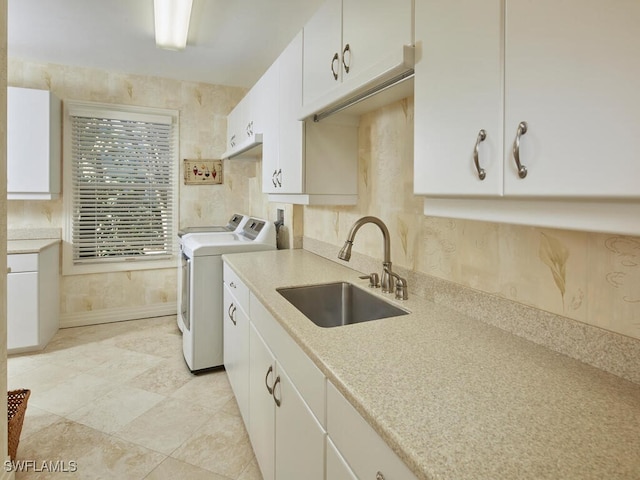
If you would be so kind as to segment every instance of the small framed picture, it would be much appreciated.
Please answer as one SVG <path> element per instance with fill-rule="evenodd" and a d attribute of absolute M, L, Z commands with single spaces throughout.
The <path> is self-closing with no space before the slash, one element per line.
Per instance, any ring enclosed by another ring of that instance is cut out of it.
<path fill-rule="evenodd" d="M 203 159 L 194 160 L 184 159 L 184 185 L 209 185 L 222 184 L 223 182 L 222 160 L 201 160 Z"/>

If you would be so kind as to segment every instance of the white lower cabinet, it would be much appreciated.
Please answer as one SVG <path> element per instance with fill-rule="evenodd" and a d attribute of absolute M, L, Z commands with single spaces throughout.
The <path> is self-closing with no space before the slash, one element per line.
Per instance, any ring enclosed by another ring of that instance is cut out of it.
<path fill-rule="evenodd" d="M 7 254 L 7 264 L 8 268 L 6 293 L 7 299 L 7 347 L 8 353 L 19 353 L 43 349 L 59 329 L 59 244 L 47 246 L 37 253 Z"/>
<path fill-rule="evenodd" d="M 358 480 L 358 478 L 337 449 L 329 437 L 326 438 L 326 476 L 327 480 Z"/>
<path fill-rule="evenodd" d="M 280 362 L 279 342 L 268 346 L 264 337 L 268 338 L 278 334 L 276 322 L 266 311 L 258 307 L 257 312 L 259 326 L 252 322 L 250 326 L 250 369 L 249 434 L 264 480 L 296 480 L 301 478 L 312 480 L 325 480 L 325 431 Z M 253 316 L 255 302 L 252 296 L 251 308 Z"/>
<path fill-rule="evenodd" d="M 417 478 L 365 420 L 334 386 L 331 382 L 327 382 L 327 427 L 328 437 L 335 446 L 339 455 L 347 464 L 350 469 L 345 469 L 346 465 L 338 466 L 335 457 L 331 462 L 332 468 L 338 468 L 338 472 L 342 472 L 335 478 L 353 478 L 387 480 L 408 480 Z M 327 464 L 332 456 L 328 452 L 327 457 Z M 326 478 L 333 480 L 333 476 Z"/>
<path fill-rule="evenodd" d="M 224 308 L 223 313 L 223 341 L 224 363 L 228 378 L 233 390 L 240 411 L 244 421 L 248 423 L 249 406 L 249 319 L 241 304 L 233 294 L 230 286 L 225 282 L 223 297 Z"/>

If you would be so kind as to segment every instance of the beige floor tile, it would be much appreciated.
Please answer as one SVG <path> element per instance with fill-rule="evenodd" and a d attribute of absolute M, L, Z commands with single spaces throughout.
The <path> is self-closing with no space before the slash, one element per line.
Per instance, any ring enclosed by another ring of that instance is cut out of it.
<path fill-rule="evenodd" d="M 115 347 L 112 349 L 112 359 L 86 372 L 88 373 L 118 382 L 123 383 L 158 365 L 162 362 L 162 357 L 141 353 Z"/>
<path fill-rule="evenodd" d="M 120 429 L 137 417 L 150 409 L 165 398 L 161 395 L 127 386 L 119 386 L 103 397 L 71 413 L 68 418 L 77 422 L 107 433 L 112 433 Z"/>
<path fill-rule="evenodd" d="M 209 471 L 169 457 L 165 460 L 144 479 L 147 480 L 176 480 L 180 479 L 189 480 L 230 480 L 229 477 L 223 476 Z"/>
<path fill-rule="evenodd" d="M 28 402 L 20 438 L 21 441 L 39 431 L 54 424 L 63 418 L 60 416 L 39 408 L 33 405 L 30 399 Z"/>
<path fill-rule="evenodd" d="M 109 437 L 94 429 L 66 419 L 61 419 L 48 427 L 20 440 L 16 458 L 20 460 L 49 461 L 71 461 L 86 453 L 95 445 L 99 445 Z"/>
<path fill-rule="evenodd" d="M 15 375 L 13 376 L 21 375 L 38 368 L 46 363 L 45 358 L 36 354 L 22 354 L 24 355 L 12 356 L 8 356 L 7 361 L 7 371 L 8 375 Z"/>
<path fill-rule="evenodd" d="M 260 470 L 259 466 L 255 457 L 254 457 L 250 464 L 249 464 L 238 478 L 237 480 L 264 480 Z"/>
<path fill-rule="evenodd" d="M 172 359 L 166 359 L 156 366 L 149 369 L 137 376 L 127 382 L 126 384 L 152 392 L 164 395 L 169 395 L 192 380 L 192 375 L 184 362 L 180 363 L 176 362 Z"/>
<path fill-rule="evenodd" d="M 72 378 L 64 381 L 47 390 L 38 389 L 34 389 L 28 403 L 52 413 L 63 416 L 68 415 L 77 410 L 88 405 L 104 396 L 109 392 L 117 388 L 118 384 L 108 380 L 92 375 L 82 373 Z"/>
<path fill-rule="evenodd" d="M 78 472 L 83 480 L 113 479 L 142 480 L 167 457 L 162 454 L 114 437 L 108 437 L 108 438 L 93 447 L 77 458 Z"/>
<path fill-rule="evenodd" d="M 233 393 L 226 374 L 225 370 L 216 371 L 192 376 L 191 380 L 183 386 L 170 395 L 174 398 L 182 399 L 190 404 L 196 404 L 209 409 L 212 413 L 223 407 L 233 397 Z"/>
<path fill-rule="evenodd" d="M 172 457 L 231 478 L 238 478 L 252 460 L 254 456 L 247 433 L 240 417 L 232 416 L 222 413 L 217 413 L 211 419 L 177 450 L 170 455 Z"/>
<path fill-rule="evenodd" d="M 105 340 L 101 343 L 110 345 L 129 350 L 163 357 L 172 356 L 176 352 L 181 350 L 182 339 L 176 326 L 176 332 L 167 332 L 163 329 L 155 330 L 149 328 L 142 330 L 137 329 L 126 335 L 121 335 L 115 338 Z"/>
<path fill-rule="evenodd" d="M 197 405 L 186 405 L 184 401 L 171 398 L 167 398 L 120 429 L 114 435 L 118 437 L 164 454 L 170 454 L 190 437 L 201 426 L 208 421 L 211 416 L 208 410 Z"/>
<path fill-rule="evenodd" d="M 15 374 L 8 372 L 7 382 L 9 390 L 24 388 L 28 388 L 35 392 L 49 389 L 62 382 L 70 379 L 81 373 L 67 368 L 52 364 L 43 363 L 34 369 Z"/>

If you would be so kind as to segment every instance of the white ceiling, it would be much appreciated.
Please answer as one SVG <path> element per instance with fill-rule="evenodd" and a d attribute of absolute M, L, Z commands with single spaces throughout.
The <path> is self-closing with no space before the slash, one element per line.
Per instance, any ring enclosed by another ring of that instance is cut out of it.
<path fill-rule="evenodd" d="M 154 44 L 153 0 L 8 0 L 8 57 L 32 61 L 97 68 L 106 70 L 217 84 L 248 87 L 252 86 L 306 22 L 324 0 L 194 0 L 187 48 L 180 52 L 159 49 Z"/>

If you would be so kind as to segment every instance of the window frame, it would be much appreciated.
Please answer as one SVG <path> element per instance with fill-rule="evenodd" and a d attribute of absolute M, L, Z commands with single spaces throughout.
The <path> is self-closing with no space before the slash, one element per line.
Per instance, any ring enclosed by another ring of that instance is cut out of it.
<path fill-rule="evenodd" d="M 177 235 L 179 219 L 179 111 L 175 110 L 146 107 L 78 101 L 65 101 L 63 111 L 63 208 L 64 227 L 62 234 L 62 275 L 69 275 L 117 272 L 137 270 L 149 270 L 175 268 L 177 264 L 178 250 Z M 170 116 L 172 126 L 173 190 L 171 243 L 172 247 L 172 257 L 159 259 L 111 258 L 93 263 L 86 263 L 78 264 L 74 263 L 73 242 L 73 217 L 74 213 L 73 196 L 73 165 L 71 115 L 85 112 L 89 116 L 106 116 L 110 118 L 135 119 L 152 122 L 160 117 L 164 119 Z"/>

